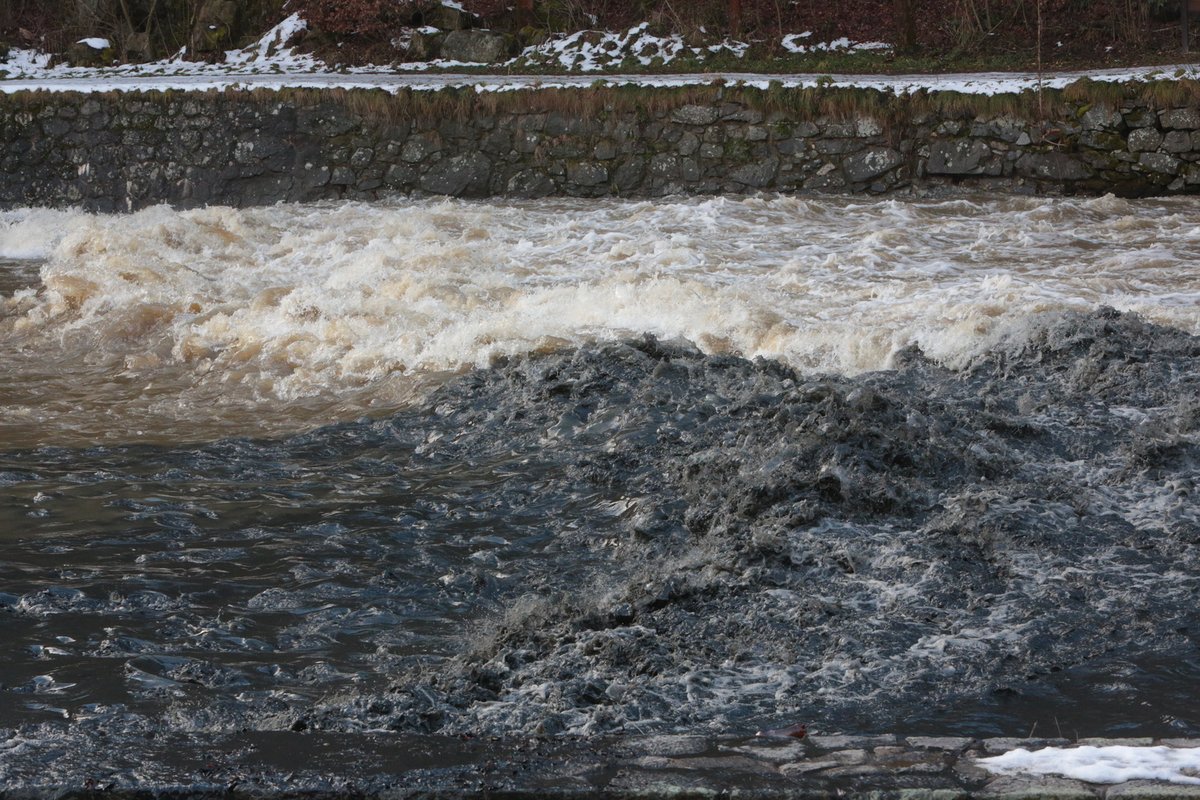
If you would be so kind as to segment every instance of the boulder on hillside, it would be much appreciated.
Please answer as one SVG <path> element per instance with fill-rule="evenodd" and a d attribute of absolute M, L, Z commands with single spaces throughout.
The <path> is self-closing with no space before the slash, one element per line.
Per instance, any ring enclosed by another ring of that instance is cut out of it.
<path fill-rule="evenodd" d="M 441 58 L 454 61 L 480 63 L 493 63 L 506 59 L 510 52 L 511 37 L 505 34 L 487 30 L 457 30 L 449 33 L 441 44 Z"/>
<path fill-rule="evenodd" d="M 434 27 L 447 31 L 451 31 L 468 29 L 478 23 L 478 18 L 456 5 L 448 5 L 437 3 L 420 11 L 421 24 Z"/>
<path fill-rule="evenodd" d="M 202 5 L 196 19 L 193 37 L 194 48 L 199 52 L 217 52 L 232 46 L 238 14 L 238 5 L 232 0 L 209 0 Z"/>
<path fill-rule="evenodd" d="M 415 31 L 407 43 L 407 54 L 410 59 L 417 61 L 428 61 L 438 57 L 445 34 L 432 28 Z"/>
<path fill-rule="evenodd" d="M 69 47 L 66 54 L 66 61 L 70 66 L 89 67 L 107 66 L 112 63 L 115 51 L 109 39 L 98 37 L 88 37 L 80 40 Z"/>

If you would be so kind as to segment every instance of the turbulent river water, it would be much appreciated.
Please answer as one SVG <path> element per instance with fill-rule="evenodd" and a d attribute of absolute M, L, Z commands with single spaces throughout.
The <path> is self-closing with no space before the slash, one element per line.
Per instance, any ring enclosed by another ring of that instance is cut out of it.
<path fill-rule="evenodd" d="M 46 780 L 159 733 L 601 734 L 744 731 L 801 721 L 818 730 L 1022 735 L 1034 726 L 1068 735 L 1200 735 L 1200 502 L 1200 202 L 1006 198 L 903 201 L 767 198 L 489 203 L 406 201 L 178 211 L 159 207 L 120 217 L 34 209 L 0 212 L 0 775 L 11 782 Z"/>

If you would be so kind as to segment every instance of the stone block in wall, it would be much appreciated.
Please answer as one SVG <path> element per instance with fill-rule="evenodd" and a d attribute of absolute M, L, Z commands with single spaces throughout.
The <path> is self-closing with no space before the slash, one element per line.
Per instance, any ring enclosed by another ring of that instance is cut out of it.
<path fill-rule="evenodd" d="M 359 191 L 368 192 L 375 190 L 382 186 L 384 181 L 384 170 L 378 166 L 365 168 L 359 176 L 354 188 Z"/>
<path fill-rule="evenodd" d="M 842 168 L 847 180 L 852 183 L 859 183 L 872 180 L 885 174 L 904 163 L 904 157 L 895 149 L 874 147 L 848 157 L 842 164 Z"/>
<path fill-rule="evenodd" d="M 438 123 L 437 130 L 444 140 L 456 140 L 469 141 L 473 139 L 475 133 L 471 122 L 451 119 L 443 120 Z"/>
<path fill-rule="evenodd" d="M 857 136 L 857 127 L 854 122 L 834 120 L 827 118 L 821 118 L 817 120 L 817 124 L 823 137 L 834 139 L 842 139 L 853 138 Z"/>
<path fill-rule="evenodd" d="M 779 169 L 779 159 L 770 158 L 759 162 L 738 167 L 729 172 L 729 180 L 739 185 L 754 188 L 765 188 L 772 183 Z"/>
<path fill-rule="evenodd" d="M 820 135 L 820 128 L 813 122 L 808 120 L 804 120 L 798 122 L 791 127 L 791 136 L 798 138 L 810 138 Z"/>
<path fill-rule="evenodd" d="M 570 133 L 575 129 L 578 122 L 577 118 L 556 112 L 551 112 L 546 116 L 543 130 L 546 135 L 554 137 L 559 137 Z"/>
<path fill-rule="evenodd" d="M 525 154 L 531 154 L 535 152 L 542 140 L 541 133 L 534 131 L 526 131 L 522 130 L 517 132 L 514 139 L 514 147 L 517 152 Z"/>
<path fill-rule="evenodd" d="M 384 181 L 387 186 L 397 189 L 403 188 L 410 189 L 415 185 L 418 179 L 419 175 L 415 167 L 407 164 L 397 164 L 389 167 L 384 174 Z"/>
<path fill-rule="evenodd" d="M 482 151 L 492 155 L 502 155 L 508 153 L 512 148 L 513 143 L 510 131 L 495 129 L 489 132 L 480 145 Z"/>
<path fill-rule="evenodd" d="M 839 138 L 823 138 L 815 140 L 814 145 L 815 151 L 823 155 L 840 155 L 854 150 L 861 145 L 851 139 Z"/>
<path fill-rule="evenodd" d="M 794 138 L 781 141 L 777 144 L 777 149 L 780 154 L 787 156 L 802 156 L 808 152 L 810 146 L 809 140 L 801 138 Z"/>
<path fill-rule="evenodd" d="M 602 139 L 594 145 L 592 155 L 595 160 L 606 161 L 616 158 L 618 151 L 614 142 L 609 139 Z"/>
<path fill-rule="evenodd" d="M 883 127 L 879 120 L 872 117 L 860 117 L 854 121 L 854 135 L 860 138 L 870 138 L 882 135 L 883 131 Z"/>
<path fill-rule="evenodd" d="M 650 161 L 649 170 L 652 178 L 663 179 L 675 178 L 680 172 L 680 164 L 683 159 L 676 155 L 663 153 L 654 155 Z"/>
<path fill-rule="evenodd" d="M 1163 141 L 1163 136 L 1156 128 L 1142 127 L 1131 131 L 1127 139 L 1127 147 L 1130 152 L 1145 152 L 1157 150 Z"/>
<path fill-rule="evenodd" d="M 492 169 L 491 161 L 481 153 L 469 153 L 442 160 L 432 165 L 419 181 L 420 188 L 429 193 L 446 195 L 475 197 L 485 195 Z"/>
<path fill-rule="evenodd" d="M 323 106 L 314 108 L 303 108 L 298 110 L 296 124 L 298 132 L 308 135 L 316 135 L 324 137 L 333 137 L 345 134 L 359 127 L 359 122 L 349 117 L 339 109 Z"/>
<path fill-rule="evenodd" d="M 313 189 L 327 185 L 331 182 L 332 172 L 331 168 L 326 165 L 322 165 L 318 166 L 307 162 L 300 180 L 301 185 L 306 189 Z"/>
<path fill-rule="evenodd" d="M 971 135 L 996 139 L 1010 144 L 1019 143 L 1024 136 L 1027 144 L 1029 139 L 1028 129 L 1029 123 L 1007 115 L 984 121 L 972 126 Z"/>
<path fill-rule="evenodd" d="M 1125 149 L 1126 142 L 1119 134 L 1111 131 L 1095 130 L 1086 130 L 1079 136 L 1079 142 L 1082 146 L 1098 150 L 1113 151 Z"/>
<path fill-rule="evenodd" d="M 549 153 L 553 158 L 562 159 L 575 159 L 584 157 L 588 151 L 584 142 L 579 139 L 572 137 L 559 137 L 549 148 Z"/>
<path fill-rule="evenodd" d="M 591 162 L 573 162 L 567 165 L 566 174 L 568 182 L 580 186 L 589 187 L 607 184 L 609 177 L 608 171 L 604 166 Z"/>
<path fill-rule="evenodd" d="M 1152 111 L 1142 108 L 1135 108 L 1123 112 L 1123 120 L 1126 125 L 1131 128 L 1151 128 L 1156 127 L 1158 120 L 1157 115 Z"/>
<path fill-rule="evenodd" d="M 717 121 L 720 117 L 720 110 L 711 106 L 687 105 L 673 111 L 671 117 L 672 121 L 680 124 L 693 125 L 709 125 Z"/>
<path fill-rule="evenodd" d="M 675 144 L 684 136 L 684 130 L 677 126 L 664 126 L 660 133 L 661 140 L 670 144 Z"/>
<path fill-rule="evenodd" d="M 1200 129 L 1200 109 L 1192 107 L 1187 108 L 1172 109 L 1161 112 L 1159 116 L 1162 126 L 1169 129 L 1188 130 Z"/>
<path fill-rule="evenodd" d="M 1061 182 L 1083 180 L 1094 176 L 1094 171 L 1084 163 L 1063 153 L 1055 151 L 1044 153 L 1024 153 L 1016 160 L 1016 172 L 1021 176 Z"/>
<path fill-rule="evenodd" d="M 42 124 L 42 129 L 45 135 L 51 137 L 57 137 L 62 136 L 69 132 L 72 127 L 71 123 L 61 118 L 56 117 L 50 119 L 44 120 Z"/>
<path fill-rule="evenodd" d="M 639 157 L 632 157 L 623 161 L 613 173 L 613 185 L 620 192 L 629 193 L 640 187 L 645 175 L 646 166 L 644 158 Z"/>
<path fill-rule="evenodd" d="M 1177 158 L 1169 154 L 1153 152 L 1155 153 L 1142 153 L 1138 159 L 1138 163 L 1147 170 L 1153 173 L 1172 175 L 1177 174 L 1182 162 Z"/>
<path fill-rule="evenodd" d="M 690 156 L 696 153 L 700 146 L 700 139 L 694 133 L 686 132 L 680 137 L 676 143 L 675 152 L 682 156 Z"/>
<path fill-rule="evenodd" d="M 1130 164 L 1117 158 L 1110 151 L 1085 149 L 1079 152 L 1078 156 L 1081 161 L 1097 171 L 1118 171 L 1123 170 L 1127 172 L 1131 170 Z"/>
<path fill-rule="evenodd" d="M 548 196 L 556 192 L 556 186 L 553 180 L 541 170 L 533 169 L 524 169 L 513 174 L 506 184 L 506 190 L 507 194 L 517 197 L 534 199 Z"/>
<path fill-rule="evenodd" d="M 928 158 L 925 165 L 926 173 L 938 175 L 962 175 L 977 174 L 982 171 L 981 162 L 993 153 L 986 143 L 976 139 L 962 138 L 958 139 L 938 139 L 931 143 Z"/>
<path fill-rule="evenodd" d="M 1124 122 L 1120 113 L 1110 106 L 1102 103 L 1097 103 L 1088 108 L 1080 117 L 1080 124 L 1084 131 L 1120 130 Z"/>
<path fill-rule="evenodd" d="M 846 184 L 844 176 L 835 164 L 827 163 L 809 176 L 803 183 L 803 189 L 810 191 L 832 191 L 844 188 Z"/>
<path fill-rule="evenodd" d="M 233 181 L 225 186 L 223 193 L 230 201 L 240 205 L 268 205 L 278 202 L 280 198 L 288 197 L 293 188 L 293 179 L 291 175 L 262 175 Z"/>
<path fill-rule="evenodd" d="M 1192 149 L 1192 136 L 1190 132 L 1182 130 L 1171 130 L 1164 137 L 1162 145 L 1162 149 L 1169 153 L 1174 153 L 1176 154 L 1188 152 Z"/>
<path fill-rule="evenodd" d="M 422 133 L 408 137 L 401 149 L 400 154 L 401 160 L 408 163 L 418 163 L 423 161 L 429 156 L 442 150 L 442 141 L 435 133 Z"/>
<path fill-rule="evenodd" d="M 763 121 L 764 117 L 762 112 L 755 109 L 747 108 L 734 103 L 727 103 L 722 105 L 720 112 L 720 119 L 727 121 L 738 122 L 750 124 L 758 124 Z"/>

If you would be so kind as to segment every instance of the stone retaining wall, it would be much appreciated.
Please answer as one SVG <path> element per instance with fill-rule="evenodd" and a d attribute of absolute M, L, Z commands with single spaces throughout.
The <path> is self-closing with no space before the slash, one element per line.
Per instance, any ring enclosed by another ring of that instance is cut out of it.
<path fill-rule="evenodd" d="M 1049 194 L 1112 193 L 1130 196 L 1200 191 L 1200 110 L 1193 106 L 1169 108 L 1078 102 L 1059 109 L 1057 122 L 1037 124 L 1006 114 L 941 114 L 924 111 L 885 120 L 863 115 L 826 115 L 771 108 L 747 90 L 716 92 L 711 102 L 657 103 L 657 109 L 597 106 L 593 111 L 537 111 L 538 91 L 505 102 L 505 111 L 474 109 L 459 89 L 457 113 L 438 115 L 433 102 L 413 103 L 374 93 L 257 93 L 33 94 L 0 96 L 0 207 L 68 205 L 103 211 L 129 210 L 152 204 L 240 206 L 340 198 L 373 199 L 392 194 L 419 193 L 472 197 L 611 196 L 643 197 L 764 191 L 873 193 L 975 190 Z"/>

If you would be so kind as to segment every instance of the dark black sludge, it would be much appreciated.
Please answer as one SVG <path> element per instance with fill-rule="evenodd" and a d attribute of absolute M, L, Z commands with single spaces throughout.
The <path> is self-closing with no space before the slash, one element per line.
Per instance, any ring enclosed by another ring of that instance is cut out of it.
<path fill-rule="evenodd" d="M 0 590 L 4 645 L 0 776 L 13 785 L 76 778 L 84 763 L 143 780 L 172 775 L 172 751 L 134 758 L 170 736 L 297 737 L 306 747 L 334 733 L 500 735 L 742 731 L 803 720 L 814 729 L 1020 735 L 1035 725 L 1081 735 L 1191 735 L 1200 727 L 1197 593 L 1200 589 L 1200 507 L 1194 499 L 1200 452 L 1200 339 L 1107 310 L 1040 318 L 957 372 L 941 368 L 915 351 L 900 354 L 896 370 L 853 377 L 800 375 L 777 363 L 702 354 L 689 345 L 645 339 L 519 359 L 455 379 L 419 409 L 276 441 L 234 440 L 191 449 L 115 448 L 7 453 L 0 461 L 5 585 Z"/>

